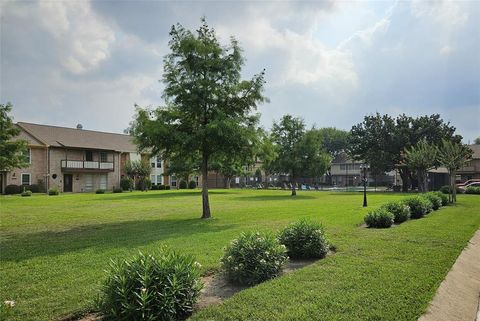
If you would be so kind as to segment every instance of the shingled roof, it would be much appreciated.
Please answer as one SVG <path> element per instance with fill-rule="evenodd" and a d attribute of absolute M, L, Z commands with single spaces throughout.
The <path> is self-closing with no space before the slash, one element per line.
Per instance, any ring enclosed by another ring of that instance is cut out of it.
<path fill-rule="evenodd" d="M 62 147 L 79 148 L 94 149 L 109 150 L 125 152 L 136 152 L 137 148 L 132 137 L 128 135 L 88 130 L 46 125 L 36 124 L 32 123 L 18 122 L 17 125 L 18 126 L 32 136 L 46 145 L 54 147 Z"/>

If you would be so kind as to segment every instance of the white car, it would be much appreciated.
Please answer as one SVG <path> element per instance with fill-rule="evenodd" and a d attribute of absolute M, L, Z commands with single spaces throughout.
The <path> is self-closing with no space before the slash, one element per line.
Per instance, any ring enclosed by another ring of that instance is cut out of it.
<path fill-rule="evenodd" d="M 474 187 L 472 186 L 479 187 L 480 187 L 480 182 L 476 181 L 477 182 L 472 182 L 463 186 L 458 186 L 458 189 L 462 191 L 463 192 L 465 192 L 468 187 Z"/>

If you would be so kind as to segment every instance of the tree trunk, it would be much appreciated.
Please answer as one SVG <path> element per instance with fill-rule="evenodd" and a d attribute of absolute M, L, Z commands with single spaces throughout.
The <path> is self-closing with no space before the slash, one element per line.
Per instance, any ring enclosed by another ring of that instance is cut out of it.
<path fill-rule="evenodd" d="M 456 203 L 456 186 L 455 181 L 456 173 L 457 172 L 453 171 L 450 178 L 451 182 L 451 187 L 452 199 L 452 203 Z"/>
<path fill-rule="evenodd" d="M 402 180 L 402 192 L 408 192 L 410 185 L 410 174 L 408 169 L 406 168 L 399 170 L 399 173 Z"/>
<path fill-rule="evenodd" d="M 225 187 L 226 189 L 230 189 L 231 187 L 231 178 L 226 177 L 225 180 Z"/>
<path fill-rule="evenodd" d="M 268 184 L 269 184 L 268 180 L 269 176 L 267 172 L 265 172 L 265 184 L 264 189 L 268 189 Z"/>
<path fill-rule="evenodd" d="M 292 179 L 291 186 L 291 196 L 296 196 L 296 180 L 294 179 Z"/>
<path fill-rule="evenodd" d="M 209 202 L 208 187 L 208 157 L 205 152 L 204 154 L 203 152 L 202 165 L 202 170 L 201 168 L 202 174 L 202 217 L 200 218 L 206 219 L 211 217 Z"/>

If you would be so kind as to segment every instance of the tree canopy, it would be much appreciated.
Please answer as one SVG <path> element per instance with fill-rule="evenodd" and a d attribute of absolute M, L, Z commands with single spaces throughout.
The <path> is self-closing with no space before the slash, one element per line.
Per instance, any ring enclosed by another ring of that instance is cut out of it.
<path fill-rule="evenodd" d="M 193 32 L 178 24 L 171 29 L 169 42 L 170 52 L 165 58 L 163 80 L 165 87 L 163 95 L 167 106 L 151 110 L 139 108 L 130 130 L 141 148 L 151 148 L 154 154 L 160 154 L 164 158 L 184 157 L 198 159 L 199 170 L 202 174 L 202 219 L 211 217 L 208 194 L 208 182 L 207 178 L 210 161 L 217 156 L 232 154 L 250 144 L 252 135 L 256 134 L 259 116 L 253 112 L 258 104 L 265 101 L 263 94 L 264 78 L 264 71 L 256 75 L 250 80 L 241 80 L 241 69 L 244 63 L 240 46 L 233 37 L 227 46 L 220 44 L 214 31 L 202 18 L 202 24 L 199 29 Z"/>
<path fill-rule="evenodd" d="M 276 147 L 278 155 L 274 165 L 276 172 L 289 174 L 292 186 L 292 196 L 296 196 L 296 182 L 299 177 L 318 177 L 324 174 L 330 165 L 331 157 L 322 149 L 322 142 L 318 135 L 313 131 L 306 132 L 303 120 L 289 115 L 284 115 L 280 121 L 273 124 L 272 131 L 272 140 Z"/>
<path fill-rule="evenodd" d="M 12 118 L 9 115 L 13 107 L 11 103 L 0 104 L 0 170 L 7 171 L 17 168 L 21 168 L 26 166 L 26 159 L 23 153 L 27 150 L 27 142 L 23 140 L 17 139 L 21 129 L 14 126 Z"/>

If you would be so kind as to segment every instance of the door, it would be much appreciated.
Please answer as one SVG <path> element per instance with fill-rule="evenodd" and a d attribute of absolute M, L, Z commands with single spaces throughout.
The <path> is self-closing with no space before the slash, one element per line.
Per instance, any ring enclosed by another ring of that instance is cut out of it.
<path fill-rule="evenodd" d="M 72 174 L 64 174 L 64 186 L 63 191 L 66 192 L 72 192 L 72 186 L 73 182 L 72 178 Z"/>

